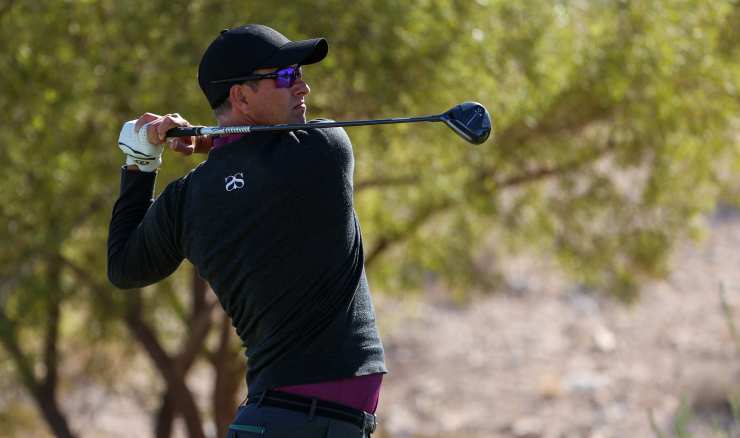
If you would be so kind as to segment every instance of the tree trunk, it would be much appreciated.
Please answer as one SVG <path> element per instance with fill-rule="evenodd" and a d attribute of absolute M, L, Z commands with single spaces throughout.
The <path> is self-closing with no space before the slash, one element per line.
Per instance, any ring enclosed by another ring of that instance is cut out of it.
<path fill-rule="evenodd" d="M 55 302 L 49 305 L 47 316 L 48 320 L 47 331 L 44 344 L 44 361 L 47 369 L 45 378 L 43 382 L 39 382 L 33 372 L 33 368 L 28 358 L 21 350 L 17 340 L 15 323 L 0 309 L 0 340 L 12 357 L 21 378 L 21 382 L 32 395 L 49 427 L 58 438 L 75 438 L 70 430 L 65 417 L 59 408 L 55 399 L 55 391 L 57 379 L 57 365 L 58 357 L 57 352 L 59 313 L 59 303 Z"/>
<path fill-rule="evenodd" d="M 213 395 L 214 420 L 216 424 L 218 437 L 225 437 L 231 424 L 235 417 L 238 406 L 237 393 L 247 369 L 246 365 L 239 362 L 240 350 L 235 350 L 232 345 L 234 332 L 230 317 L 223 315 L 220 328 L 221 332 L 219 350 L 212 360 L 216 373 L 216 380 Z"/>
<path fill-rule="evenodd" d="M 46 336 L 44 346 L 44 361 L 46 369 L 46 374 L 43 383 L 36 385 L 33 394 L 47 422 L 58 438 L 74 438 L 69 428 L 65 417 L 60 410 L 55 397 L 56 393 L 58 362 L 58 352 L 57 348 L 58 340 L 58 328 L 60 316 L 60 303 L 56 300 L 52 300 L 47 310 L 48 323 Z"/>
<path fill-rule="evenodd" d="M 32 393 L 45 419 L 57 438 L 75 438 L 69 428 L 65 417 L 61 412 L 54 397 L 54 391 L 50 391 L 44 384 L 36 388 Z"/>
<path fill-rule="evenodd" d="M 207 305 L 206 295 L 209 289 L 208 287 L 208 283 L 199 276 L 197 268 L 193 266 L 192 273 L 192 286 L 191 290 L 192 300 L 192 313 L 194 321 L 198 315 Z"/>
<path fill-rule="evenodd" d="M 216 302 L 208 303 L 207 296 L 209 290 L 208 283 L 199 277 L 197 270 L 194 266 L 192 272 L 192 284 L 191 288 L 192 308 L 188 339 L 179 355 L 172 360 L 172 365 L 178 375 L 184 380 L 185 376 L 197 357 L 212 325 L 210 314 Z M 178 411 L 176 401 L 173 397 L 171 389 L 168 387 L 162 398 L 162 404 L 157 418 L 156 431 L 157 438 L 170 438 L 172 431 L 172 424 Z"/>
<path fill-rule="evenodd" d="M 169 390 L 167 390 L 162 398 L 162 406 L 161 406 L 157 417 L 156 430 L 156 438 L 170 438 L 172 430 L 172 425 L 174 418 L 175 411 L 174 408 L 174 401 Z"/>
<path fill-rule="evenodd" d="M 137 339 L 144 347 L 166 381 L 168 391 L 175 402 L 174 408 L 181 413 L 186 423 L 190 438 L 205 438 L 202 426 L 202 422 L 199 411 L 193 397 L 184 380 L 185 373 L 178 369 L 176 362 L 168 356 L 159 343 L 151 329 L 144 322 L 141 317 L 140 290 L 128 292 L 133 299 L 125 317 L 126 322 Z"/>

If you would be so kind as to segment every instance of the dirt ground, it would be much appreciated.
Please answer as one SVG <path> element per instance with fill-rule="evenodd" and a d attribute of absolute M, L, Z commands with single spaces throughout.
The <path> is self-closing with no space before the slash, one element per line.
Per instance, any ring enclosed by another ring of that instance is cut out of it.
<path fill-rule="evenodd" d="M 721 305 L 720 284 L 724 286 L 726 302 L 740 324 L 740 218 L 735 210 L 720 210 L 710 221 L 711 235 L 700 247 L 687 245 L 676 253 L 672 274 L 666 279 L 646 285 L 641 300 L 631 309 L 566 282 L 554 269 L 524 258 L 514 261 L 506 268 L 513 290 L 497 295 L 478 298 L 462 309 L 451 305 L 431 286 L 423 299 L 400 301 L 374 296 L 387 355 L 389 373 L 384 380 L 378 413 L 381 437 L 518 437 L 569 438 L 654 437 L 646 413 L 651 409 L 658 426 L 671 437 L 675 411 L 685 395 L 700 416 L 691 428 L 706 437 L 711 418 L 716 416 L 720 424 L 728 423 L 729 411 L 726 401 L 728 394 L 740 387 L 737 355 Z"/>

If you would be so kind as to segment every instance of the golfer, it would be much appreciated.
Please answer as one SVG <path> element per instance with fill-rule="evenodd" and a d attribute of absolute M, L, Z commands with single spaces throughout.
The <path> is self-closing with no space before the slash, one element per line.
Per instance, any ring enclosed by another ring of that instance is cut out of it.
<path fill-rule="evenodd" d="M 183 155 L 203 151 L 209 157 L 187 175 L 169 184 L 156 200 L 152 200 L 167 129 L 191 126 L 177 114 L 162 116 L 147 113 L 139 119 L 131 132 L 122 131 L 119 146 L 129 157 L 122 172 L 120 196 L 113 209 L 108 244 L 108 277 L 120 289 L 145 287 L 170 276 L 186 257 L 211 286 L 246 348 L 248 394 L 228 432 L 228 438 L 262 435 L 269 437 L 367 437 L 375 428 L 375 413 L 383 374 L 387 372 L 364 267 L 363 242 L 359 222 L 353 207 L 353 180 L 354 160 L 350 140 L 341 128 L 234 134 L 217 138 L 201 137 L 174 140 L 169 147 Z M 322 61 L 328 53 L 328 42 L 322 38 L 292 42 L 274 30 L 260 25 L 248 25 L 222 32 L 206 50 L 198 69 L 198 81 L 221 126 L 266 125 L 306 123 L 306 98 L 311 90 L 303 79 L 302 67 Z M 152 150 L 145 150 L 129 141 L 143 125 Z"/>

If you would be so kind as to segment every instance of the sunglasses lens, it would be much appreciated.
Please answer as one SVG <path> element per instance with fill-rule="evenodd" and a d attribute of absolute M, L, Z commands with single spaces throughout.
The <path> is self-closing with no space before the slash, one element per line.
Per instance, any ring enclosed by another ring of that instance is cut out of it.
<path fill-rule="evenodd" d="M 290 68 L 283 70 L 277 71 L 278 77 L 276 83 L 277 88 L 287 88 L 292 87 L 295 82 L 297 76 L 299 79 L 302 75 L 301 67 L 297 68 Z"/>

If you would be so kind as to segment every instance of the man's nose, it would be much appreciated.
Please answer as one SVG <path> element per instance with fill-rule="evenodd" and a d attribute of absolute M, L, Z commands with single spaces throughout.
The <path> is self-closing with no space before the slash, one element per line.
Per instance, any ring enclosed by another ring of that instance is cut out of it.
<path fill-rule="evenodd" d="M 304 82 L 302 78 L 297 78 L 295 83 L 294 84 L 294 95 L 298 96 L 302 96 L 306 95 L 310 93 L 310 88 L 305 81 Z"/>

